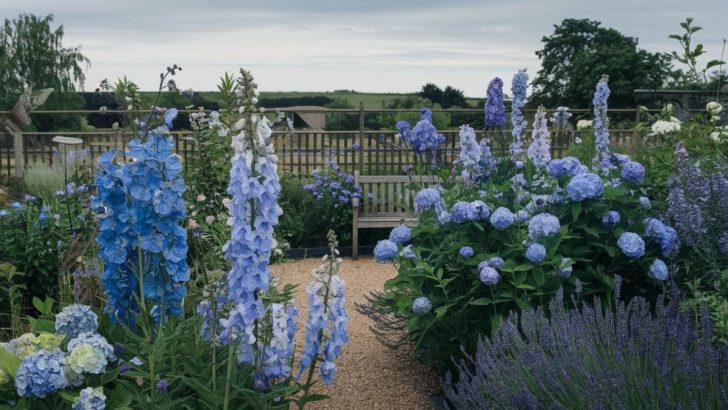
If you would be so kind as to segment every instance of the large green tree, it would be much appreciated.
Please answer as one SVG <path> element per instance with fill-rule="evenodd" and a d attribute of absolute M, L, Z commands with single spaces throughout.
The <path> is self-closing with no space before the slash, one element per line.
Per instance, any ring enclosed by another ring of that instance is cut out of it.
<path fill-rule="evenodd" d="M 663 53 L 652 53 L 638 48 L 638 40 L 624 35 L 617 30 L 601 27 L 601 22 L 585 19 L 566 19 L 559 25 L 555 25 L 553 34 L 542 38 L 544 48 L 536 52 L 541 61 L 541 67 L 532 83 L 534 90 L 531 100 L 536 105 L 542 104 L 548 107 L 563 105 L 578 108 L 590 107 L 594 87 L 603 74 L 609 75 L 609 83 L 611 90 L 610 107 L 631 107 L 635 105 L 633 89 L 651 89 L 660 88 L 671 75 L 671 57 Z"/>
<path fill-rule="evenodd" d="M 85 79 L 84 70 L 90 61 L 82 54 L 79 47 L 64 47 L 62 42 L 64 34 L 63 25 L 52 28 L 53 16 L 40 17 L 33 15 L 22 14 L 16 19 L 10 20 L 6 19 L 0 30 L 0 109 L 10 109 L 24 89 L 28 87 L 35 89 L 54 88 L 54 92 L 43 107 L 49 109 L 64 109 L 83 108 L 83 99 L 74 93 L 82 87 Z M 35 129 L 48 130 L 72 129 L 78 127 L 78 117 L 60 116 L 33 116 Z"/>

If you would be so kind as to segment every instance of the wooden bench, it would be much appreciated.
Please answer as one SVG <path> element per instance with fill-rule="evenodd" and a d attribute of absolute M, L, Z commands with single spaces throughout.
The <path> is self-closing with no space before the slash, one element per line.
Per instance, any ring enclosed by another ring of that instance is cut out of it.
<path fill-rule="evenodd" d="M 358 255 L 358 230 L 369 228 L 392 228 L 402 224 L 413 227 L 417 222 L 417 215 L 415 211 L 414 200 L 416 192 L 424 187 L 441 182 L 438 176 L 413 177 L 402 175 L 388 175 L 362 176 L 355 170 L 353 181 L 361 187 L 361 199 L 355 197 L 352 201 L 353 210 L 352 245 L 352 258 L 356 259 Z"/>

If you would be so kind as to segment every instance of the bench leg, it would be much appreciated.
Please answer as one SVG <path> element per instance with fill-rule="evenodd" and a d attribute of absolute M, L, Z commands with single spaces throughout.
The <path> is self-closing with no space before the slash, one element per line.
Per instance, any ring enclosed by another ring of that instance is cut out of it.
<path fill-rule="evenodd" d="M 352 230 L 352 259 L 354 260 L 358 259 L 358 223 L 357 216 L 359 216 L 355 214 L 353 221 Z"/>

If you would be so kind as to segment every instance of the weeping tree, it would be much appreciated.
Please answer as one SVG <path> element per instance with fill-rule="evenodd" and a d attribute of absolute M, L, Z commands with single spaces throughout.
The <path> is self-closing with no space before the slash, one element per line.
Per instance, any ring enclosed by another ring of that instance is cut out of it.
<path fill-rule="evenodd" d="M 63 42 L 64 30 L 62 24 L 53 29 L 53 15 L 42 17 L 33 15 L 21 14 L 18 18 L 11 20 L 6 19 L 0 30 L 0 102 L 0 109 L 10 109 L 25 89 L 30 87 L 34 89 L 51 88 L 55 90 L 45 105 L 45 109 L 66 109 L 83 108 L 84 100 L 74 92 L 82 88 L 85 79 L 84 70 L 89 64 L 89 60 L 81 53 L 80 47 L 64 47 Z M 34 115 L 33 120 L 33 127 L 38 130 L 51 130 L 78 129 L 80 125 L 80 116 L 62 116 Z"/>

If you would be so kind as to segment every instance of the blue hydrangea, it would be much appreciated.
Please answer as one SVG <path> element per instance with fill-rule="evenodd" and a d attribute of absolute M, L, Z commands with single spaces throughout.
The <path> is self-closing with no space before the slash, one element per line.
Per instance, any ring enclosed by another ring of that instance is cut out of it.
<path fill-rule="evenodd" d="M 645 236 L 656 241 L 660 247 L 661 252 L 664 257 L 671 257 L 676 255 L 679 251 L 680 243 L 677 232 L 675 229 L 654 218 L 646 218 L 644 221 L 646 227 L 645 232 Z"/>
<path fill-rule="evenodd" d="M 639 203 L 641 208 L 646 210 L 650 210 L 651 208 L 651 202 L 649 198 L 643 196 L 639 198 Z"/>
<path fill-rule="evenodd" d="M 555 275 L 563 279 L 566 279 L 570 277 L 573 271 L 573 266 L 574 261 L 570 258 L 562 258 L 559 267 L 555 271 Z"/>
<path fill-rule="evenodd" d="M 421 120 L 411 129 L 409 129 L 409 123 L 398 123 L 398 131 L 406 143 L 412 146 L 413 150 L 418 154 L 427 153 L 433 155 L 437 150 L 439 146 L 445 143 L 445 138 L 442 134 L 438 133 L 433 123 L 432 114 L 431 110 L 424 108 L 421 111 Z"/>
<path fill-rule="evenodd" d="M 479 276 L 481 281 L 486 285 L 495 285 L 500 281 L 500 276 L 497 270 L 489 266 L 484 266 L 479 269 Z"/>
<path fill-rule="evenodd" d="M 637 234 L 632 232 L 625 232 L 620 235 L 617 244 L 618 246 L 626 256 L 632 259 L 639 259 L 644 255 L 645 251 L 645 243 L 643 239 Z"/>
<path fill-rule="evenodd" d="M 489 129 L 501 129 L 505 127 L 506 120 L 505 107 L 503 99 L 503 82 L 500 78 L 496 77 L 489 83 L 487 90 L 487 99 L 484 105 L 485 117 L 485 127 Z"/>
<path fill-rule="evenodd" d="M 397 246 L 393 241 L 389 240 L 379 240 L 374 249 L 374 256 L 377 262 L 381 263 L 385 263 L 393 261 L 397 256 L 398 250 Z"/>
<path fill-rule="evenodd" d="M 429 209 L 434 208 L 439 211 L 444 207 L 442 199 L 439 190 L 433 187 L 421 189 L 416 195 L 415 200 L 418 212 L 423 212 Z"/>
<path fill-rule="evenodd" d="M 44 350 L 40 350 L 24 358 L 19 367 L 15 376 L 15 384 L 18 395 L 22 397 L 35 397 L 42 398 L 48 395 L 64 388 L 69 384 L 65 374 L 64 354 L 58 349 L 53 352 Z"/>
<path fill-rule="evenodd" d="M 339 208 L 349 206 L 354 198 L 361 198 L 361 189 L 360 185 L 354 183 L 354 176 L 341 170 L 332 157 L 333 153 L 329 150 L 329 156 L 323 169 L 316 169 L 312 172 L 313 182 L 304 186 L 304 191 L 309 192 L 315 199 L 329 204 L 335 208 Z"/>
<path fill-rule="evenodd" d="M 493 257 L 487 261 L 488 266 L 492 267 L 493 268 L 498 269 L 502 268 L 505 262 L 504 261 L 502 257 L 496 256 L 497 257 Z"/>
<path fill-rule="evenodd" d="M 88 387 L 80 391 L 79 395 L 74 400 L 72 404 L 72 410 L 104 410 L 106 407 L 106 396 L 104 395 L 101 387 L 97 388 Z"/>
<path fill-rule="evenodd" d="M 471 201 L 471 205 L 476 214 L 476 219 L 481 220 L 487 220 L 490 215 L 491 210 L 488 205 L 484 202 L 479 200 Z"/>
<path fill-rule="evenodd" d="M 515 215 L 507 208 L 503 207 L 499 207 L 491 214 L 490 219 L 491 224 L 498 230 L 504 230 L 513 224 L 515 219 Z"/>
<path fill-rule="evenodd" d="M 586 199 L 593 199 L 601 197 L 603 190 L 603 186 L 601 178 L 597 175 L 592 173 L 585 173 L 574 176 L 568 184 L 566 189 L 569 196 L 573 201 L 582 201 Z"/>
<path fill-rule="evenodd" d="M 418 316 L 422 316 L 426 314 L 431 310 L 432 306 L 431 302 L 426 296 L 422 296 L 415 299 L 412 304 L 412 310 L 414 314 Z"/>
<path fill-rule="evenodd" d="M 400 253 L 400 256 L 407 259 L 414 260 L 417 258 L 416 254 L 413 249 L 411 245 L 406 245 Z"/>
<path fill-rule="evenodd" d="M 651 265 L 649 271 L 649 277 L 656 280 L 663 281 L 667 280 L 669 276 L 668 268 L 664 261 L 660 259 L 655 259 Z"/>
<path fill-rule="evenodd" d="M 457 201 L 452 207 L 450 213 L 452 222 L 457 223 L 462 223 L 478 219 L 478 214 L 472 203 L 463 201 Z"/>
<path fill-rule="evenodd" d="M 633 161 L 629 161 L 624 163 L 622 167 L 621 176 L 625 181 L 638 184 L 642 182 L 644 178 L 645 174 L 645 167 L 641 164 L 637 162 Z"/>
<path fill-rule="evenodd" d="M 81 333 L 68 342 L 67 349 L 69 351 L 73 350 L 77 345 L 86 344 L 91 346 L 95 349 L 102 355 L 111 361 L 115 361 L 116 357 L 114 353 L 114 349 L 103 336 L 97 333 L 89 332 Z"/>
<path fill-rule="evenodd" d="M 529 220 L 529 214 L 524 210 L 519 210 L 516 214 L 516 220 L 520 222 L 524 222 Z"/>
<path fill-rule="evenodd" d="M 555 159 L 551 160 L 548 164 L 548 169 L 549 175 L 557 178 L 561 177 L 570 176 L 574 176 L 580 173 L 580 168 L 582 164 L 580 162 L 576 157 L 568 156 L 560 159 Z"/>
<path fill-rule="evenodd" d="M 412 239 L 412 233 L 410 228 L 404 225 L 400 225 L 392 229 L 389 236 L 389 240 L 395 243 L 400 243 L 404 244 Z"/>
<path fill-rule="evenodd" d="M 474 255 L 474 251 L 472 247 L 468 246 L 464 246 L 459 249 L 459 255 L 464 258 L 469 258 L 473 256 Z"/>
<path fill-rule="evenodd" d="M 534 216 L 530 221 L 528 225 L 529 238 L 536 240 L 554 235 L 558 233 L 560 229 L 560 223 L 558 218 L 548 213 L 542 213 Z"/>
<path fill-rule="evenodd" d="M 72 304 L 63 308 L 61 312 L 56 315 L 55 322 L 55 327 L 56 333 L 65 335 L 72 339 L 82 333 L 89 332 L 96 332 L 98 325 L 98 320 L 97 316 L 92 310 L 90 306 L 78 304 Z"/>
<path fill-rule="evenodd" d="M 603 215 L 602 218 L 602 225 L 606 227 L 613 227 L 617 225 L 621 220 L 620 214 L 616 211 L 609 211 Z"/>
<path fill-rule="evenodd" d="M 545 259 L 546 255 L 546 248 L 542 245 L 538 243 L 532 243 L 527 247 L 525 257 L 530 261 L 534 263 L 540 263 Z"/>

